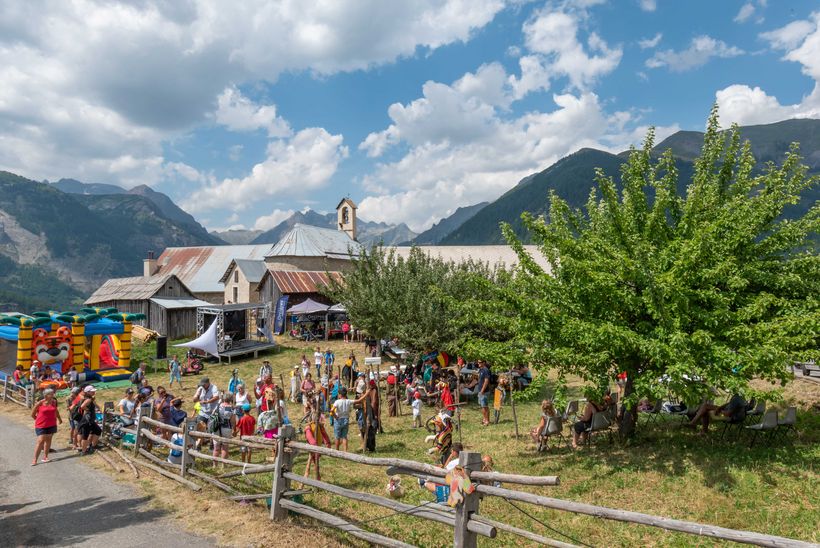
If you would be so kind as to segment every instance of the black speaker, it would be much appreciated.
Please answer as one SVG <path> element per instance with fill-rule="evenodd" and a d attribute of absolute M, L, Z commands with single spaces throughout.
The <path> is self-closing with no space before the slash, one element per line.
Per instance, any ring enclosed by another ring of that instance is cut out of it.
<path fill-rule="evenodd" d="M 156 359 L 167 359 L 167 336 L 159 336 L 157 339 L 157 344 L 156 346 L 157 350 Z"/>

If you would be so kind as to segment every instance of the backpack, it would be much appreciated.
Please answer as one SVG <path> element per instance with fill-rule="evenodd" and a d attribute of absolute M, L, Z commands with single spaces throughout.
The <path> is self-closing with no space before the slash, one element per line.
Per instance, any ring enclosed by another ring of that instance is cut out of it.
<path fill-rule="evenodd" d="M 263 432 L 266 431 L 273 430 L 279 427 L 279 419 L 278 415 L 276 411 L 270 410 L 272 411 L 266 411 L 261 413 L 257 422 L 258 426 Z"/>
<path fill-rule="evenodd" d="M 130 383 L 133 384 L 138 384 L 140 383 L 139 374 L 139 370 L 137 370 L 133 372 L 129 378 Z"/>
<path fill-rule="evenodd" d="M 219 435 L 221 432 L 221 423 L 222 423 L 219 412 L 218 408 L 208 417 L 207 428 L 207 432 L 212 434 Z"/>

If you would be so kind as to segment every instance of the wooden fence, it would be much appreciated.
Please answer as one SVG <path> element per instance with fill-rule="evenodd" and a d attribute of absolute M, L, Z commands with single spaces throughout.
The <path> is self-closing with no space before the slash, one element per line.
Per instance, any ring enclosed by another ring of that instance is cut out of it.
<path fill-rule="evenodd" d="M 34 385 L 18 386 L 15 382 L 7 376 L 3 379 L 2 386 L 2 397 L 3 401 L 9 401 L 28 408 L 32 408 L 35 402 Z"/>
<path fill-rule="evenodd" d="M 486 497 L 499 497 L 514 506 L 516 502 L 604 519 L 649 526 L 692 535 L 769 547 L 806 548 L 817 545 L 787 538 L 726 528 L 564 500 L 497 486 L 497 481 L 505 484 L 548 487 L 560 484 L 557 476 L 530 476 L 481 471 L 481 454 L 462 451 L 458 461 L 476 487 L 472 493 L 464 493 L 464 500 L 454 508 L 432 502 L 413 505 L 369 493 L 361 492 L 294 473 L 294 460 L 299 452 L 321 455 L 357 464 L 384 468 L 387 475 L 400 474 L 437 483 L 444 483 L 445 470 L 428 464 L 397 458 L 372 457 L 294 441 L 296 433 L 291 425 L 280 428 L 280 434 L 274 441 L 249 435 L 240 439 L 224 438 L 195 430 L 195 421 L 189 420 L 183 428 L 173 427 L 143 416 L 133 429 L 125 430 L 135 435 L 135 443 L 129 444 L 133 453 L 133 462 L 197 491 L 202 487 L 190 478 L 203 481 L 227 493 L 229 499 L 239 501 L 270 500 L 270 518 L 275 521 L 285 520 L 290 513 L 304 516 L 341 530 L 354 537 L 379 546 L 405 547 L 409 544 L 368 530 L 347 520 L 293 499 L 312 491 L 291 488 L 291 482 L 338 496 L 391 510 L 394 515 L 406 515 L 443 524 L 453 530 L 453 545 L 458 548 L 477 546 L 477 537 L 495 538 L 500 530 L 538 544 L 563 548 L 573 546 L 480 514 L 481 500 Z M 191 447 L 196 439 L 266 450 L 276 449 L 275 464 L 250 464 L 206 454 Z M 242 494 L 220 479 L 257 474 L 272 474 L 271 487 L 267 493 Z M 214 476 L 195 469 L 192 465 L 192 458 L 234 466 L 234 470 Z M 145 448 L 145 444 L 160 445 L 182 453 L 181 463 L 177 465 L 161 459 Z M 157 430 L 179 434 L 183 437 L 182 445 L 176 445 L 156 434 Z M 110 411 L 104 413 L 104 427 L 109 421 Z"/>

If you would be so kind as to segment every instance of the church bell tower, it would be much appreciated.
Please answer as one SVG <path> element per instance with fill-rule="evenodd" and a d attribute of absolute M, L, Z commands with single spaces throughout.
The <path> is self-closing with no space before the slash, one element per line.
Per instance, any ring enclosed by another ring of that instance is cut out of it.
<path fill-rule="evenodd" d="M 356 240 L 356 212 L 357 206 L 351 199 L 346 197 L 340 201 L 336 208 L 337 212 L 337 228 L 341 231 L 345 232 L 351 239 Z"/>

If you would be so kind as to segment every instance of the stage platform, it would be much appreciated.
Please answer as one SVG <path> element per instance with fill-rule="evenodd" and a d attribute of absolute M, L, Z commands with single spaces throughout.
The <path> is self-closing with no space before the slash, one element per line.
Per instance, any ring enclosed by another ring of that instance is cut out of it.
<path fill-rule="evenodd" d="M 243 356 L 253 354 L 253 358 L 258 358 L 259 353 L 265 351 L 278 348 L 278 344 L 266 342 L 246 341 L 240 341 L 232 345 L 231 349 L 220 352 L 218 357 L 220 364 L 225 357 L 230 365 L 233 357 Z"/>

